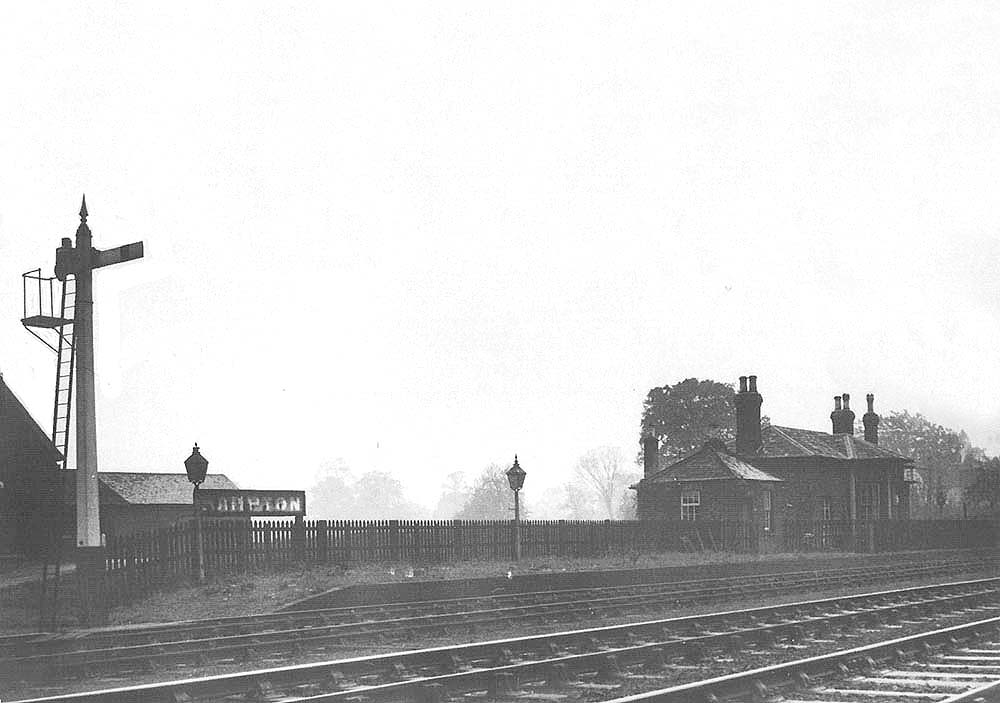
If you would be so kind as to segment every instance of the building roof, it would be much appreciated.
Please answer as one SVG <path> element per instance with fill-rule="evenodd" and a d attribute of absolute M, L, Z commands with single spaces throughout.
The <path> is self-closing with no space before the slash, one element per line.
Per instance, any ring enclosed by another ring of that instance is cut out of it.
<path fill-rule="evenodd" d="M 893 451 L 883 448 L 850 434 L 831 434 L 818 431 L 771 425 L 761 429 L 761 448 L 752 454 L 738 452 L 751 461 L 755 458 L 814 457 L 823 457 L 844 460 L 887 459 L 911 462 L 908 458 Z M 735 442 L 729 444 L 730 451 L 737 452 Z"/>
<path fill-rule="evenodd" d="M 781 482 L 782 480 L 767 473 L 732 455 L 721 441 L 709 440 L 700 449 L 644 479 L 642 481 L 659 482 L 721 480 L 739 479 L 748 481 Z"/>
<path fill-rule="evenodd" d="M 102 502 L 122 504 L 161 505 L 191 505 L 193 498 L 193 487 L 184 473 L 153 473 L 107 472 L 100 471 L 98 475 Z M 200 488 L 209 489 L 238 489 L 238 486 L 223 474 L 207 474 Z M 75 500 L 75 470 L 65 471 L 65 500 Z"/>
<path fill-rule="evenodd" d="M 189 482 L 186 474 L 148 473 L 99 472 L 99 480 L 130 504 L 191 504 L 193 485 Z M 204 489 L 239 489 L 229 478 L 222 474 L 207 474 L 200 487 Z"/>
<path fill-rule="evenodd" d="M 0 374 L 0 456 L 31 454 L 38 455 L 54 462 L 60 462 L 62 457 L 48 435 L 37 423 L 14 392 L 9 388 Z"/>

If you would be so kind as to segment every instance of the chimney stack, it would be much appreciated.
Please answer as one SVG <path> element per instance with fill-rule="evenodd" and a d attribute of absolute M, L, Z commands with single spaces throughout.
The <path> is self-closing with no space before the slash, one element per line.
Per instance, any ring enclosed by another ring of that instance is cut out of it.
<path fill-rule="evenodd" d="M 864 426 L 864 439 L 873 444 L 878 444 L 878 427 L 880 419 L 873 409 L 874 395 L 870 393 L 866 395 L 868 409 L 862 419 Z"/>
<path fill-rule="evenodd" d="M 849 403 L 850 398 L 849 394 L 845 393 L 841 396 L 834 396 L 835 408 L 830 416 L 833 427 L 833 434 L 853 434 L 855 414 L 850 410 Z"/>
<path fill-rule="evenodd" d="M 762 397 L 757 391 L 757 376 L 751 374 L 748 378 L 744 376 L 739 377 L 740 389 L 736 394 L 734 400 L 736 411 L 736 420 L 737 428 L 736 445 L 738 450 L 744 453 L 755 453 L 760 447 L 761 443 L 760 410 L 762 402 Z"/>
<path fill-rule="evenodd" d="M 656 436 L 652 434 L 645 434 L 642 439 L 643 461 L 643 474 L 644 478 L 653 474 L 657 471 L 659 467 L 658 446 L 659 442 Z"/>

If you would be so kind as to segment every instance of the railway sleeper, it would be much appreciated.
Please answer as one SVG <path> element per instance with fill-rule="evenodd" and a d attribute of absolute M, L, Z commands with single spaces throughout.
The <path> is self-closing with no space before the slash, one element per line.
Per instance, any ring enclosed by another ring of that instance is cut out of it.
<path fill-rule="evenodd" d="M 554 658 L 564 656 L 567 654 L 567 650 L 556 642 L 551 640 L 545 642 L 541 648 L 544 653 Z"/>
<path fill-rule="evenodd" d="M 442 670 L 446 673 L 456 673 L 467 670 L 470 668 L 464 660 L 454 653 L 444 653 L 439 661 L 439 664 Z"/>
<path fill-rule="evenodd" d="M 623 677 L 622 668 L 616 655 L 605 655 L 598 660 L 596 680 L 602 682 L 620 681 Z"/>
<path fill-rule="evenodd" d="M 544 680 L 546 685 L 557 688 L 565 686 L 576 678 L 575 673 L 563 662 L 556 662 L 545 667 L 544 674 L 545 676 Z"/>
<path fill-rule="evenodd" d="M 414 678 L 414 674 L 408 669 L 406 665 L 401 662 L 396 662 L 391 665 L 390 679 L 396 681 L 403 681 Z"/>
<path fill-rule="evenodd" d="M 682 656 L 684 660 L 690 663 L 700 663 L 707 657 L 707 651 L 705 645 L 699 642 L 686 642 L 682 650 Z"/>
<path fill-rule="evenodd" d="M 756 645 L 768 649 L 774 647 L 776 641 L 776 637 L 774 631 L 770 629 L 763 629 L 751 634 Z"/>
<path fill-rule="evenodd" d="M 667 667 L 669 660 L 665 648 L 661 647 L 654 647 L 648 653 L 643 662 L 642 666 L 643 670 L 649 673 L 658 673 L 664 671 Z"/>
<path fill-rule="evenodd" d="M 487 692 L 490 697 L 495 699 L 502 696 L 512 694 L 520 688 L 518 678 L 514 673 L 508 672 L 497 672 L 490 678 L 489 685 Z"/>
<path fill-rule="evenodd" d="M 448 698 L 446 689 L 442 684 L 436 683 L 427 683 L 419 686 L 416 692 L 417 703 L 444 703 Z"/>

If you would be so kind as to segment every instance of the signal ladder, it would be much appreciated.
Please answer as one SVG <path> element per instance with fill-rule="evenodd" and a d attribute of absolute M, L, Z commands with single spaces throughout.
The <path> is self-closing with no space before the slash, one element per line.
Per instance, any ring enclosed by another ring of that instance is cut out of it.
<path fill-rule="evenodd" d="M 61 285 L 57 279 L 42 277 L 40 268 L 22 275 L 25 296 L 23 326 L 57 354 L 56 381 L 52 427 L 52 442 L 61 455 L 62 470 L 67 469 L 75 359 L 74 330 L 76 287 L 75 276 L 69 275 Z M 39 609 L 39 626 L 45 628 L 47 615 L 50 629 L 55 629 L 57 624 L 59 591 L 65 524 L 65 475 L 59 470 L 52 490 L 43 519 L 47 533 L 40 584 Z M 28 316 L 28 299 L 36 297 L 37 289 L 37 306 L 32 306 L 33 315 Z M 56 316 L 55 301 L 58 287 L 59 307 Z M 35 329 L 51 331 L 45 337 Z M 50 342 L 52 331 L 57 337 Z"/>

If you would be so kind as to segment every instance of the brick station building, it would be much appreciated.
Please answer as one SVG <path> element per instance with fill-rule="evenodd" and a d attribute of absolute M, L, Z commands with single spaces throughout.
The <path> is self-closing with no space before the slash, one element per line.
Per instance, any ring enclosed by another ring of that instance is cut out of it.
<path fill-rule="evenodd" d="M 905 470 L 913 465 L 912 459 L 878 446 L 878 415 L 873 410 L 874 395 L 868 394 L 868 412 L 863 416 L 864 438 L 853 436 L 855 414 L 850 408 L 850 394 L 835 397 L 831 433 L 773 425 L 761 428 L 762 397 L 758 391 L 756 376 L 740 376 L 740 389 L 734 396 L 737 420 L 737 435 L 734 441 L 711 440 L 695 451 L 661 469 L 658 465 L 658 440 L 654 437 L 643 438 L 644 476 L 633 488 L 637 491 L 638 518 L 642 520 L 678 520 L 740 522 L 751 524 L 761 540 L 760 548 L 766 551 L 782 548 L 784 525 L 790 521 L 852 521 L 881 519 L 908 520 L 909 488 Z"/>

